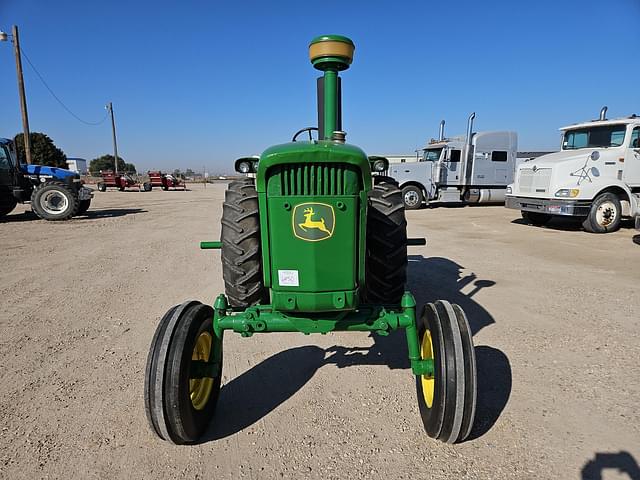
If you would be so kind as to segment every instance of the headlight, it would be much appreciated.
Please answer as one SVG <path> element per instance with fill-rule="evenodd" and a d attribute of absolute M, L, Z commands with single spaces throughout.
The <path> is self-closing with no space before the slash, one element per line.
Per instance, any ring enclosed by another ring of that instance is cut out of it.
<path fill-rule="evenodd" d="M 506 194 L 512 194 L 512 188 L 510 185 L 506 187 Z"/>
<path fill-rule="evenodd" d="M 249 162 L 247 161 L 242 161 L 244 162 L 240 162 L 238 166 L 238 171 L 245 174 L 250 172 L 251 170 L 251 166 Z"/>
<path fill-rule="evenodd" d="M 555 194 L 556 197 L 572 198 L 576 197 L 579 193 L 579 189 L 559 189 Z"/>
<path fill-rule="evenodd" d="M 385 170 L 386 165 L 384 160 L 376 160 L 373 164 L 373 170 L 377 172 L 381 172 Z"/>

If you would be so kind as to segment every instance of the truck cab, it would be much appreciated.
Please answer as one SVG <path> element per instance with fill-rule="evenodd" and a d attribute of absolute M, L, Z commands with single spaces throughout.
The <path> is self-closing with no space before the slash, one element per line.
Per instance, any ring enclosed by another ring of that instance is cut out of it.
<path fill-rule="evenodd" d="M 444 137 L 444 121 L 441 122 L 440 135 L 437 140 L 433 139 L 422 149 L 422 155 L 417 161 L 390 165 L 389 175 L 395 179 L 403 190 L 405 209 L 419 209 L 423 202 L 430 203 L 488 203 L 503 202 L 507 184 L 513 181 L 517 155 L 517 133 L 508 131 L 472 132 L 475 113 L 469 117 L 467 134 L 448 138 Z"/>
<path fill-rule="evenodd" d="M 524 219 L 535 225 L 543 225 L 555 216 L 569 216 L 581 218 L 586 231 L 597 233 L 606 233 L 618 230 L 622 218 L 640 215 L 640 117 L 635 116 L 606 120 L 606 107 L 604 107 L 598 120 L 580 123 L 561 128 L 561 151 L 539 157 L 532 161 L 519 165 L 514 183 L 507 188 L 506 207 L 520 210 Z"/>

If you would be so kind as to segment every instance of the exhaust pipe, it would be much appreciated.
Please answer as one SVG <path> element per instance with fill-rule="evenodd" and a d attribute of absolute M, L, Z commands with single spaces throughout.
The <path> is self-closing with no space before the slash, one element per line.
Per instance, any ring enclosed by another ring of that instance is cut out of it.
<path fill-rule="evenodd" d="M 607 106 L 603 106 L 600 112 L 599 119 L 601 121 L 607 120 L 606 119 L 606 113 L 608 109 L 608 107 Z"/>
<path fill-rule="evenodd" d="M 444 140 L 444 136 L 445 120 L 441 120 L 440 124 L 439 135 L 438 141 L 442 142 Z"/>
<path fill-rule="evenodd" d="M 473 122 L 475 118 L 475 112 L 474 112 L 469 116 L 468 120 L 467 131 L 467 137 L 466 141 L 467 145 L 471 145 L 472 141 L 472 138 Z"/>

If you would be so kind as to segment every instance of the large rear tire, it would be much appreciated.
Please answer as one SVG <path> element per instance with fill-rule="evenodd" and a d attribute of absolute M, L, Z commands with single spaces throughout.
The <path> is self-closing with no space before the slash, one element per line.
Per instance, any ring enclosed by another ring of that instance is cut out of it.
<path fill-rule="evenodd" d="M 475 415 L 477 392 L 477 378 L 475 354 L 471 331 L 464 313 L 459 306 L 441 300 L 426 305 L 418 325 L 418 333 L 421 345 L 421 358 L 434 360 L 434 373 L 430 376 L 416 376 L 416 385 L 419 409 L 425 430 L 430 437 L 449 443 L 457 443 L 467 438 L 473 426 Z"/>
<path fill-rule="evenodd" d="M 17 199 L 9 192 L 4 193 L 0 193 L 0 219 L 7 215 L 14 210 L 17 205 Z"/>
<path fill-rule="evenodd" d="M 47 182 L 38 186 L 33 192 L 31 198 L 32 209 L 36 214 L 40 218 L 51 221 L 55 221 L 68 220 L 77 214 L 79 206 L 79 201 L 76 193 L 71 190 L 67 185 L 59 182 Z"/>
<path fill-rule="evenodd" d="M 264 286 L 261 250 L 260 224 L 258 204 L 258 198 L 253 179 L 249 178 L 230 183 L 226 191 L 223 207 L 221 239 L 222 243 L 222 258 L 223 277 L 225 284 L 225 291 L 231 306 L 245 308 L 260 303 L 268 303 L 268 292 Z"/>
<path fill-rule="evenodd" d="M 369 201 L 367 215 L 366 257 L 365 276 L 365 302 L 373 304 L 398 304 L 404 292 L 406 280 L 407 260 L 407 242 L 406 223 L 402 192 L 395 184 L 382 183 L 375 186 L 369 193 Z"/>
<path fill-rule="evenodd" d="M 146 363 L 144 394 L 146 416 L 153 432 L 161 438 L 175 444 L 184 444 L 197 442 L 208 427 L 213 417 L 220 389 L 222 373 L 222 338 L 217 338 L 213 331 L 213 308 L 195 301 L 190 301 L 170 309 L 160 321 L 153 339 Z"/>

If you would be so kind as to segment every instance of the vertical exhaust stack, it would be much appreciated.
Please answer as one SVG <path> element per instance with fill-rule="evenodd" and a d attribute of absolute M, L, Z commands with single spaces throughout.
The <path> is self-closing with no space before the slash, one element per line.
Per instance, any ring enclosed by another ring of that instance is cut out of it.
<path fill-rule="evenodd" d="M 467 185 L 471 184 L 473 168 L 474 155 L 472 142 L 473 134 L 473 123 L 476 115 L 474 111 L 469 117 L 468 121 L 466 139 L 464 174 L 463 178 L 465 179 Z"/>
<path fill-rule="evenodd" d="M 445 139 L 444 138 L 445 120 L 441 120 L 440 125 L 438 141 L 441 142 Z"/>
<path fill-rule="evenodd" d="M 600 112 L 599 119 L 601 121 L 605 121 L 606 119 L 606 113 L 608 109 L 608 107 L 607 106 L 603 106 Z"/>
<path fill-rule="evenodd" d="M 473 123 L 476 115 L 474 111 L 469 117 L 468 119 L 467 132 L 466 139 L 466 143 L 469 147 L 472 143 Z"/>
<path fill-rule="evenodd" d="M 309 46 L 309 58 L 315 68 L 325 73 L 318 81 L 318 117 L 319 139 L 330 140 L 334 131 L 342 130 L 341 119 L 341 101 L 340 80 L 337 72 L 348 69 L 352 62 L 355 45 L 349 38 L 338 35 L 323 35 L 312 40 Z"/>

